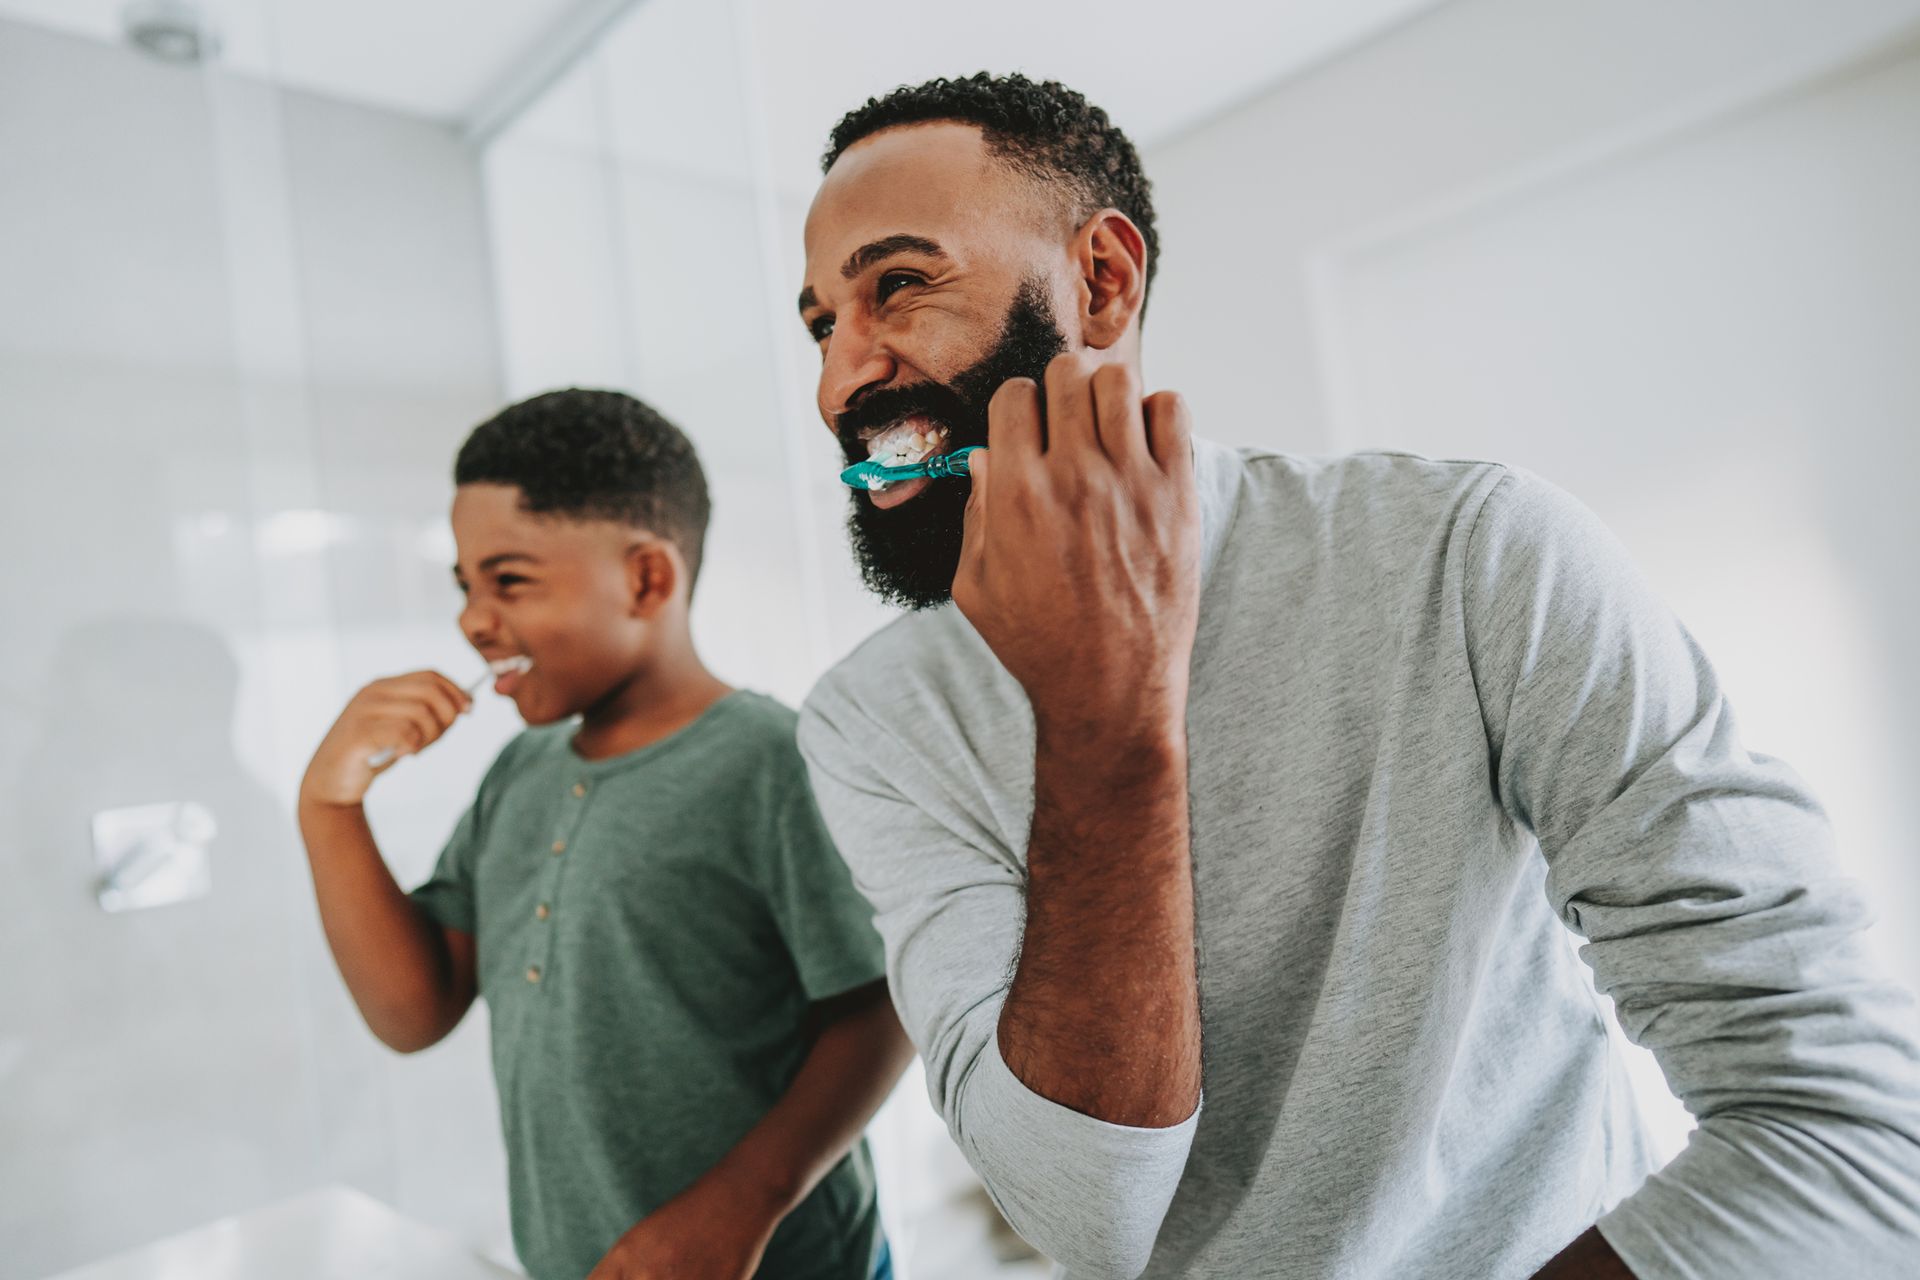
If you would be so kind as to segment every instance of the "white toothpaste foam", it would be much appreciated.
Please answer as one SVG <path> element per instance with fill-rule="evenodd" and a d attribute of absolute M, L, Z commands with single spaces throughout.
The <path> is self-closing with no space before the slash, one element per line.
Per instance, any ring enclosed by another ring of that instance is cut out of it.
<path fill-rule="evenodd" d="M 879 434 L 869 441 L 869 460 L 888 467 L 917 465 L 938 452 L 946 443 L 950 434 L 946 427 L 928 425 L 921 419 L 912 419 Z M 889 482 L 871 476 L 867 481 L 869 489 L 878 491 L 889 487 Z"/>

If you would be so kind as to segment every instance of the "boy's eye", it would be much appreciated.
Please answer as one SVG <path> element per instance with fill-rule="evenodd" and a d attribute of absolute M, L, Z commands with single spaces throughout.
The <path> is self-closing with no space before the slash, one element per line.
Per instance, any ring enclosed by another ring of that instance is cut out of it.
<path fill-rule="evenodd" d="M 883 304 L 902 287 L 919 282 L 919 278 L 909 273 L 896 271 L 883 274 L 876 285 L 876 299 L 878 303 Z"/>
<path fill-rule="evenodd" d="M 526 584 L 530 580 L 522 576 L 513 574 L 501 574 L 496 579 L 496 585 L 503 590 Z"/>

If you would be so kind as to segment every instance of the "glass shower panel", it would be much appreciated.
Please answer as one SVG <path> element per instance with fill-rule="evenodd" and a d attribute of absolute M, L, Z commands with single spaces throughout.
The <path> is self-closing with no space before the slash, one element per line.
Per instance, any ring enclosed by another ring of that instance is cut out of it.
<path fill-rule="evenodd" d="M 262 551 L 323 535 L 310 518 L 275 518 L 261 506 L 261 479 L 278 464 L 253 447 L 298 410 L 301 369 L 286 264 L 258 258 L 286 234 L 272 138 L 246 123 L 271 113 L 271 90 L 140 61 L 132 52 L 9 25 L 0 34 L 0 150 L 16 160 L 0 202 L 0 400 L 11 480 L 0 513 L 0 590 L 13 605 L 0 637 L 6 715 L 0 718 L 0 866 L 16 906 L 0 944 L 10 980 L 0 1004 L 0 1275 L 38 1276 L 309 1186 L 316 1138 L 297 847 L 277 777 L 274 664 L 261 661 L 271 630 Z M 139 902 L 197 855 L 205 875 L 181 901 L 109 913 L 97 899 L 104 884 Z"/>
<path fill-rule="evenodd" d="M 505 1182 L 481 1016 L 432 1054 L 396 1060 L 361 1025 L 327 955 L 291 815 L 307 754 L 354 687 L 394 670 L 475 662 L 455 628 L 446 517 L 451 453 L 466 429 L 498 406 L 499 385 L 480 181 L 469 154 L 439 125 L 285 91 L 211 67 L 165 66 L 132 50 L 0 21 L 0 416 L 8 463 L 0 585 L 11 605 L 0 639 L 0 860 L 16 903 L 0 951 L 11 972 L 0 1016 L 0 1277 L 39 1277 L 327 1183 L 348 1183 L 504 1253 Z M 489 758 L 518 723 L 489 703 L 441 749 L 392 773 L 368 805 L 401 879 L 422 877 Z"/>

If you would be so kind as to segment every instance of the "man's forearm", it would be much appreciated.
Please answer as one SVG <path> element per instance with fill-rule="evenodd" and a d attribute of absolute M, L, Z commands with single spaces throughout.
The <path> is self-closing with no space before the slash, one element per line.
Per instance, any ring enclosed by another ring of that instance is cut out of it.
<path fill-rule="evenodd" d="M 778 1219 L 794 1209 L 855 1144 L 914 1054 L 893 1010 L 884 982 L 877 982 L 824 1003 L 819 1009 L 826 1020 L 794 1081 L 773 1108 L 725 1155 L 710 1175 L 738 1190 L 760 1197 L 766 1210 Z"/>
<path fill-rule="evenodd" d="M 1532 1280 L 1635 1280 L 1633 1273 L 1600 1233 L 1597 1227 L 1588 1229 L 1537 1272 Z"/>
<path fill-rule="evenodd" d="M 369 1027 L 386 1045 L 406 1053 L 436 1043 L 457 1023 L 472 999 L 471 983 L 462 976 L 441 928 L 426 918 L 399 887 L 380 854 L 361 808 L 302 802 L 299 811 L 300 828 L 306 845 L 324 932 L 343 979 Z"/>
<path fill-rule="evenodd" d="M 1124 738 L 1040 725 L 1036 736 L 1035 809 L 1028 854 L 1027 912 L 1021 954 L 998 1024 L 999 1048 L 1010 1070 L 1032 1091 L 1062 1105 L 1112 1124 L 1157 1128 L 1175 1125 L 1190 1117 L 1199 1101 L 1201 1068 L 1185 737 L 1180 715 L 1170 713 Z"/>

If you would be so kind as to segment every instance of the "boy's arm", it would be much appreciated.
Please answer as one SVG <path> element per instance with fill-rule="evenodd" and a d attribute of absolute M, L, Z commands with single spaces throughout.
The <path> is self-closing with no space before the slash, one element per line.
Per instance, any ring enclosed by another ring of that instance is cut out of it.
<path fill-rule="evenodd" d="M 460 688 L 436 673 L 424 672 L 375 682 L 355 696 L 318 749 L 301 785 L 298 812 L 325 936 L 352 997 L 375 1036 L 399 1052 L 414 1052 L 436 1043 L 455 1027 L 476 996 L 475 951 L 472 934 L 435 923 L 401 890 L 381 856 L 361 803 L 378 770 L 368 762 L 382 750 L 411 755 L 437 739 L 472 702 Z"/>
<path fill-rule="evenodd" d="M 300 828 L 306 845 L 324 932 L 343 979 L 368 1026 L 381 1041 L 401 1053 L 415 1052 L 437 1043 L 457 1025 L 476 995 L 475 948 L 472 934 L 436 924 L 400 889 L 380 854 L 362 808 L 311 802 L 303 796 L 299 811 Z"/>
<path fill-rule="evenodd" d="M 596 1267 L 587 1280 L 646 1280 L 656 1277 L 744 1280 L 755 1272 L 774 1229 L 848 1152 L 892 1089 L 913 1053 L 891 1006 L 885 982 L 874 982 L 814 1006 L 823 1025 L 793 1083 L 775 1106 L 704 1176 L 629 1231 Z"/>

